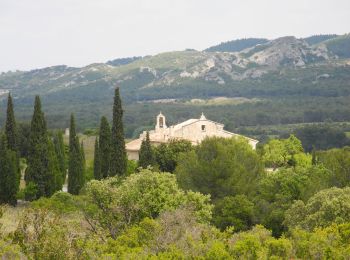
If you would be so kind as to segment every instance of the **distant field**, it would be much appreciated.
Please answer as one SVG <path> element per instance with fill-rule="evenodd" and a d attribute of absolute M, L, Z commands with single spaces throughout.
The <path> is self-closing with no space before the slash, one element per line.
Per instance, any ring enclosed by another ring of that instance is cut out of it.
<path fill-rule="evenodd" d="M 229 105 L 236 105 L 246 103 L 253 103 L 263 100 L 261 99 L 256 98 L 234 97 L 212 97 L 214 98 L 204 99 L 196 98 L 188 100 L 169 98 L 171 99 L 160 99 L 144 101 L 137 102 L 140 104 L 144 103 L 163 104 L 180 104 L 193 105 L 208 106 Z"/>
<path fill-rule="evenodd" d="M 94 145 L 96 137 L 94 136 L 90 136 L 79 134 L 79 138 L 80 142 L 83 142 L 84 146 L 85 157 L 87 166 L 91 165 L 93 161 L 94 153 Z M 69 138 L 68 136 L 64 136 L 64 141 L 65 145 L 69 145 Z"/>
<path fill-rule="evenodd" d="M 262 100 L 257 98 L 253 98 L 237 97 L 230 97 L 232 98 L 226 97 L 214 97 L 216 98 L 206 99 L 192 99 L 189 101 L 185 102 L 186 104 L 199 105 L 209 106 L 218 105 L 236 105 L 246 103 L 254 103 Z"/>

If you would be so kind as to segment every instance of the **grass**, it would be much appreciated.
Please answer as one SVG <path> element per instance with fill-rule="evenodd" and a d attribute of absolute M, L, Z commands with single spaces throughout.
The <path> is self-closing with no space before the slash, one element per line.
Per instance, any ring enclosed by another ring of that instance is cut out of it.
<path fill-rule="evenodd" d="M 1 210 L 3 210 L 3 214 L 1 218 L 0 219 L 0 229 L 2 234 L 7 234 L 15 231 L 17 227 L 19 219 L 20 216 L 25 209 L 28 205 L 27 203 L 25 204 L 19 204 L 15 207 L 7 206 L 3 206 L 2 205 Z"/>

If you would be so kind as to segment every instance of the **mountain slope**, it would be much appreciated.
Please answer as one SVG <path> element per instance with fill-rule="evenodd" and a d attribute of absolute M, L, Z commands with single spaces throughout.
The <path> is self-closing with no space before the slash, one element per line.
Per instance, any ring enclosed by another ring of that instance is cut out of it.
<path fill-rule="evenodd" d="M 268 40 L 263 38 L 248 38 L 246 39 L 240 39 L 231 41 L 223 42 L 217 45 L 209 47 L 210 48 L 205 49 L 205 51 L 210 52 L 238 52 L 243 50 L 247 48 L 250 48 L 259 44 L 262 44 L 268 42 Z"/>
<path fill-rule="evenodd" d="M 327 48 L 329 51 L 341 58 L 350 58 L 350 34 L 346 34 L 326 41 L 322 43 L 327 47 Z"/>
<path fill-rule="evenodd" d="M 332 34 L 327 34 L 323 35 L 314 35 L 309 37 L 303 38 L 309 45 L 313 45 L 318 44 L 327 40 L 329 40 L 337 37 L 340 35 Z"/>
<path fill-rule="evenodd" d="M 34 95 L 41 94 L 50 127 L 67 127 L 70 112 L 76 113 L 79 125 L 84 128 L 97 126 L 100 115 L 110 115 L 114 86 L 120 86 L 125 110 L 126 136 L 132 136 L 142 129 L 153 124 L 153 116 L 161 110 L 168 112 L 170 121 L 175 122 L 198 116 L 202 110 L 211 117 L 226 124 L 229 130 L 247 125 L 310 122 L 322 121 L 328 119 L 336 121 L 350 120 L 350 61 L 334 54 L 329 49 L 337 38 L 329 40 L 311 46 L 304 40 L 293 37 L 283 37 L 236 52 L 202 52 L 193 50 L 163 53 L 157 55 L 105 63 L 98 63 L 80 68 L 57 66 L 25 72 L 10 72 L 0 74 L 0 121 L 4 117 L 6 92 L 10 90 L 14 97 L 17 114 L 22 121 L 30 119 Z M 192 102 L 192 99 L 210 100 L 207 102 Z"/>

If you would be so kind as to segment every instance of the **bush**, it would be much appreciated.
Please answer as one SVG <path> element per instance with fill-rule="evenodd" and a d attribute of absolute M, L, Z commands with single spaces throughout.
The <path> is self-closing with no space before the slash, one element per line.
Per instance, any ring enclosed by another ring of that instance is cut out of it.
<path fill-rule="evenodd" d="M 37 198 L 38 188 L 36 184 L 32 182 L 28 182 L 30 183 L 27 183 L 25 188 L 24 190 L 24 194 L 25 200 L 30 201 L 36 200 Z"/>

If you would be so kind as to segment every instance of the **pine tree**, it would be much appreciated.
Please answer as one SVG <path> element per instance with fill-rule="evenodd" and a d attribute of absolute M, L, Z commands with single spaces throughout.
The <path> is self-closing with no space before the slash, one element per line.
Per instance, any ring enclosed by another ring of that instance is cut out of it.
<path fill-rule="evenodd" d="M 41 109 L 41 102 L 39 96 L 36 96 L 35 99 L 34 111 L 31 123 L 31 128 L 29 140 L 28 162 L 28 166 L 26 170 L 25 180 L 28 186 L 32 182 L 31 186 L 35 185 L 37 190 L 37 191 L 34 197 L 39 198 L 42 196 L 51 196 L 56 188 L 56 182 L 55 161 L 54 154 L 50 150 L 50 145 L 44 114 Z"/>
<path fill-rule="evenodd" d="M 72 194 L 78 194 L 84 184 L 85 180 L 84 164 L 84 160 L 80 145 L 78 136 L 76 134 L 75 126 L 75 122 L 73 114 L 71 116 L 70 125 L 69 148 L 69 152 L 68 175 L 68 192 Z"/>
<path fill-rule="evenodd" d="M 110 170 L 110 166 L 111 160 L 110 161 L 111 155 L 111 132 L 109 124 L 107 118 L 103 116 L 101 119 L 99 135 L 99 146 L 100 160 L 100 164 L 101 174 L 102 178 L 107 178 L 110 174 L 109 175 Z"/>
<path fill-rule="evenodd" d="M 120 96 L 119 92 L 119 88 L 115 88 L 115 93 L 113 109 L 112 137 L 111 140 L 111 152 L 110 175 L 114 177 L 115 175 L 122 176 L 126 174 L 127 166 L 127 159 L 125 145 L 123 125 L 122 119 L 123 113 Z"/>
<path fill-rule="evenodd" d="M 149 166 L 154 166 L 155 162 L 153 150 L 151 146 L 149 135 L 149 133 L 147 130 L 146 137 L 142 142 L 139 154 L 139 158 L 138 165 L 139 167 L 146 168 Z"/>
<path fill-rule="evenodd" d="M 98 180 L 102 179 L 101 168 L 101 159 L 99 149 L 99 142 L 97 137 L 96 136 L 94 151 L 94 177 L 97 181 Z"/>
<path fill-rule="evenodd" d="M 63 140 L 63 136 L 62 131 L 58 131 L 55 135 L 53 140 L 54 142 L 55 152 L 56 152 L 59 168 L 59 170 L 61 174 L 61 182 L 63 183 L 65 182 L 66 174 L 66 163 L 65 148 Z"/>
<path fill-rule="evenodd" d="M 5 135 L 1 135 L 0 140 L 0 204 L 5 203 L 11 204 L 13 206 L 17 204 L 17 200 L 16 196 L 19 187 L 17 179 L 17 173 L 18 169 L 17 164 L 17 153 L 7 148 L 8 146 L 7 141 Z"/>

